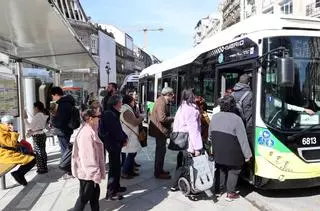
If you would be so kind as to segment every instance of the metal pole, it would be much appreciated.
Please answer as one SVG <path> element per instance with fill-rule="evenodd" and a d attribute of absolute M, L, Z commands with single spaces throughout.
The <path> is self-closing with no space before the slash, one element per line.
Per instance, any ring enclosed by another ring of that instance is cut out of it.
<path fill-rule="evenodd" d="M 143 29 L 144 33 L 144 45 L 143 49 L 146 50 L 147 50 L 148 40 L 148 34 L 147 36 L 148 30 L 147 29 Z"/>
<path fill-rule="evenodd" d="M 24 115 L 24 98 L 23 81 L 22 64 L 22 60 L 17 60 L 17 66 L 18 84 L 18 88 L 19 106 L 19 113 L 20 119 L 19 117 L 20 131 L 19 130 L 21 139 L 25 139 L 25 132 Z"/>

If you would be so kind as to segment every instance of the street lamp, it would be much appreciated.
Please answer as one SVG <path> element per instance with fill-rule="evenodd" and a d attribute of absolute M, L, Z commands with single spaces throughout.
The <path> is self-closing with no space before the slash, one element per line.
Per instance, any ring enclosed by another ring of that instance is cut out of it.
<path fill-rule="evenodd" d="M 111 70 L 110 64 L 111 63 L 107 62 L 105 68 L 105 70 L 107 74 L 107 77 L 108 85 L 110 81 L 109 80 L 110 69 Z"/>

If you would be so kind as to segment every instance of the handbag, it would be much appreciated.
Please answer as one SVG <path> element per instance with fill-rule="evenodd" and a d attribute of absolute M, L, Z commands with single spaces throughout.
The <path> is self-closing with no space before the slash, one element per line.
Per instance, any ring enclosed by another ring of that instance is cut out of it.
<path fill-rule="evenodd" d="M 186 150 L 188 147 L 189 133 L 187 132 L 172 132 L 170 135 L 170 141 L 168 147 L 168 149 L 175 151 L 177 151 Z"/>
<path fill-rule="evenodd" d="M 147 133 L 145 128 L 141 129 L 139 133 L 139 134 L 135 132 L 132 128 L 128 126 L 125 122 L 121 121 L 123 124 L 127 126 L 127 128 L 129 128 L 137 137 L 140 143 L 141 147 L 146 147 L 147 145 Z"/>

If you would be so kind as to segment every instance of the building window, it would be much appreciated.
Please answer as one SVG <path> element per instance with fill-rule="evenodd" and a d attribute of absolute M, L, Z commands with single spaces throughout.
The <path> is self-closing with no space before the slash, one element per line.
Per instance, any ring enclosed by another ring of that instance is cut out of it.
<path fill-rule="evenodd" d="M 315 6 L 316 8 L 320 7 L 320 0 L 316 0 Z"/>
<path fill-rule="evenodd" d="M 265 14 L 273 14 L 274 12 L 274 11 L 273 7 L 272 7 L 268 9 L 263 12 Z"/>
<path fill-rule="evenodd" d="M 281 6 L 281 10 L 283 14 L 292 14 L 293 10 L 293 5 L 291 0 L 287 1 L 283 4 Z"/>

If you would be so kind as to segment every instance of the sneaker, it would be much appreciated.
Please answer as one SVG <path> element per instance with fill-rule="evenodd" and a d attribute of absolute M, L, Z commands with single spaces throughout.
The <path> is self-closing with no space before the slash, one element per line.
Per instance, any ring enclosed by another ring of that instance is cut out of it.
<path fill-rule="evenodd" d="M 74 178 L 74 176 L 67 173 L 62 176 L 62 180 L 66 180 Z"/>
<path fill-rule="evenodd" d="M 171 179 L 171 175 L 169 174 L 162 173 L 160 174 L 156 176 L 154 176 L 158 179 L 165 179 L 167 180 Z"/>
<path fill-rule="evenodd" d="M 139 176 L 139 173 L 132 171 L 134 172 L 132 172 L 128 175 L 135 177 L 135 176 Z"/>
<path fill-rule="evenodd" d="M 136 163 L 137 162 L 134 162 L 134 166 L 137 167 L 141 167 L 141 165 Z"/>
<path fill-rule="evenodd" d="M 110 196 L 107 196 L 105 199 L 105 200 L 110 201 L 122 200 L 124 197 L 121 195 L 114 195 Z"/>
<path fill-rule="evenodd" d="M 170 187 L 170 191 L 173 192 L 175 192 L 179 190 L 179 188 L 175 187 Z"/>
<path fill-rule="evenodd" d="M 36 172 L 39 174 L 43 174 L 48 173 L 48 169 L 38 169 Z"/>
<path fill-rule="evenodd" d="M 126 187 L 119 187 L 118 192 L 124 192 L 128 189 Z"/>
<path fill-rule="evenodd" d="M 12 176 L 16 181 L 17 182 L 22 185 L 25 186 L 27 185 L 27 182 L 24 176 L 19 174 L 19 173 L 15 171 L 16 172 L 12 172 L 11 174 Z"/>
<path fill-rule="evenodd" d="M 163 174 L 165 174 L 169 175 L 171 173 L 168 171 L 162 171 Z"/>
<path fill-rule="evenodd" d="M 238 194 L 234 192 L 230 193 L 227 193 L 227 195 L 225 199 L 225 200 L 230 202 L 236 199 L 240 198 L 239 194 Z"/>
<path fill-rule="evenodd" d="M 133 176 L 128 174 L 122 174 L 121 177 L 123 179 L 129 179 L 127 180 L 132 179 L 133 179 Z"/>

